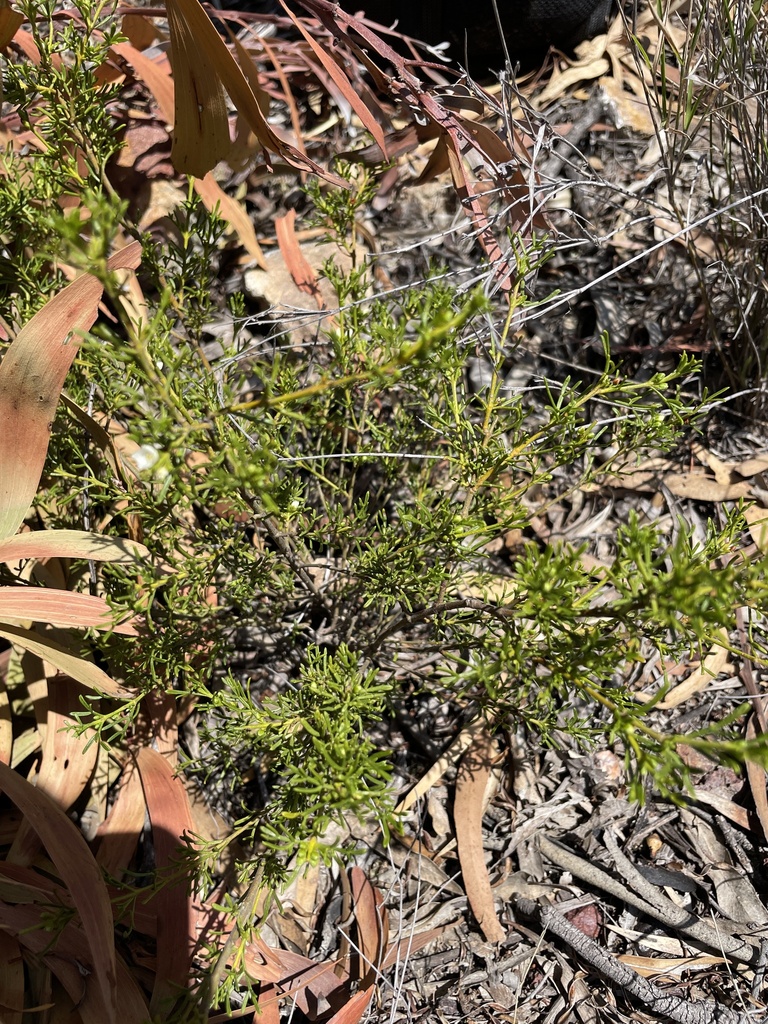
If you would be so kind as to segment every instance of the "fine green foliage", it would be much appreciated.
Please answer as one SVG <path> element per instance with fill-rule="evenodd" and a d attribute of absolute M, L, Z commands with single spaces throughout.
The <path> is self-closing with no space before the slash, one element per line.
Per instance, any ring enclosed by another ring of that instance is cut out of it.
<path fill-rule="evenodd" d="M 399 825 L 393 809 L 388 729 L 413 699 L 429 696 L 459 724 L 483 716 L 498 730 L 513 724 L 550 745 L 612 745 L 624 758 L 636 800 L 649 788 L 680 802 L 692 780 L 678 749 L 681 741 L 724 763 L 768 762 L 765 743 L 741 738 L 742 707 L 685 736 L 666 730 L 655 699 L 638 699 L 632 670 L 657 655 L 666 661 L 699 655 L 733 627 L 736 609 L 766 606 L 766 563 L 742 557 L 744 520 L 738 507 L 699 539 L 682 522 L 668 528 L 635 514 L 605 537 L 599 562 L 588 544 L 546 543 L 533 527 L 546 508 L 589 490 L 605 504 L 644 453 L 673 453 L 687 445 L 713 406 L 692 384 L 699 367 L 690 358 L 644 381 L 623 378 L 605 346 L 603 370 L 587 380 L 535 378 L 522 390 L 507 384 L 518 340 L 509 332 L 529 303 L 521 285 L 501 311 L 479 293 L 459 293 L 439 273 L 397 296 L 373 294 L 370 266 L 356 261 L 346 273 L 331 260 L 324 270 L 339 299 L 309 346 L 282 334 L 248 343 L 238 321 L 214 360 L 204 348 L 204 330 L 217 307 L 217 267 L 224 227 L 190 188 L 161 244 L 145 238 L 141 281 L 150 309 L 140 321 L 128 313 L 105 259 L 120 238 L 138 234 L 104 174 L 115 145 L 108 90 L 92 73 L 115 37 L 103 7 L 81 0 L 79 21 L 47 36 L 52 11 L 33 3 L 41 66 L 10 64 L 6 77 L 7 98 L 18 105 L 45 146 L 30 157 L 6 156 L 7 190 L 0 198 L 6 318 L 23 321 L 60 285 L 59 260 L 103 277 L 113 311 L 86 342 L 68 381 L 68 404 L 55 423 L 37 514 L 51 528 L 98 522 L 105 533 L 140 538 L 154 556 L 140 576 L 114 565 L 73 564 L 73 575 L 146 624 L 137 637 L 93 638 L 92 650 L 135 695 L 123 701 L 84 697 L 78 720 L 114 750 L 134 744 L 150 698 L 159 696 L 197 715 L 202 751 L 180 750 L 184 768 L 224 795 L 234 823 L 231 836 L 199 844 L 194 857 L 199 885 L 212 880 L 229 845 L 240 882 L 261 881 L 275 892 L 306 863 L 331 862 L 355 851 L 354 819 L 375 820 L 386 838 Z M 356 256 L 357 219 L 376 186 L 375 174 L 341 163 L 350 190 L 308 186 L 317 218 L 345 257 Z M 129 456 L 121 471 L 85 409 L 98 412 Z M 240 980 L 233 969 L 210 998 L 223 1000 Z M 77 215 L 50 209 L 64 196 L 78 197 Z M 480 386 L 467 373 L 470 358 L 483 364 Z M 52 58 L 67 50 L 63 70 Z"/>

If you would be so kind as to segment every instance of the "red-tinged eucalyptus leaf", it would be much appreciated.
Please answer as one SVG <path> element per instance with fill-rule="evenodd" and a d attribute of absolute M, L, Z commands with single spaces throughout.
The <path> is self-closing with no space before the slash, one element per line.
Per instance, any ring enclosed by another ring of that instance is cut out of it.
<path fill-rule="evenodd" d="M 150 552 L 145 546 L 135 541 L 84 531 L 68 530 L 41 530 L 17 534 L 0 541 L 0 562 L 8 563 L 30 558 L 75 558 L 119 564 L 137 564 L 150 557 Z"/>
<path fill-rule="evenodd" d="M 255 1024 L 280 1024 L 281 1016 L 279 1002 L 279 997 L 275 991 L 273 986 L 267 985 L 260 988 L 258 1000 L 258 1006 L 253 1019 Z"/>
<path fill-rule="evenodd" d="M 326 1020 L 325 1024 L 358 1024 L 367 1010 L 375 990 L 372 986 L 351 996 L 344 1006 Z"/>
<path fill-rule="evenodd" d="M 105 1024 L 108 1018 L 92 974 L 95 965 L 92 959 L 85 931 L 71 921 L 52 939 L 50 928 L 44 928 L 41 918 L 41 909 L 33 906 L 13 906 L 0 902 L 0 931 L 6 929 L 15 933 L 21 945 L 43 961 L 57 978 L 77 1007 L 79 1018 L 84 1024 Z M 150 1017 L 149 1008 L 139 986 L 121 958 L 116 956 L 116 990 L 121 1024 L 146 1024 Z"/>
<path fill-rule="evenodd" d="M 36 789 L 45 794 L 63 810 L 68 811 L 81 795 L 92 778 L 99 750 L 92 730 L 78 734 L 74 730 L 77 721 L 72 717 L 72 709 L 79 708 L 83 687 L 72 679 L 64 677 L 48 688 L 48 703 L 46 727 L 43 734 L 42 757 L 35 782 Z M 40 839 L 30 820 L 25 817 L 8 854 L 8 859 L 18 864 L 31 864 L 38 850 Z"/>
<path fill-rule="evenodd" d="M 140 266 L 142 254 L 142 247 L 141 242 L 135 240 L 130 242 L 112 254 L 107 261 L 107 267 L 110 272 L 116 272 L 122 270 L 136 270 Z"/>
<path fill-rule="evenodd" d="M 114 625 L 114 613 L 104 599 L 90 595 L 44 588 L 12 586 L 0 588 L 0 621 L 5 622 L 10 620 L 17 624 L 27 621 L 48 623 L 65 628 L 92 628 L 109 631 L 123 635 L 137 636 L 137 628 L 131 621 Z"/>
<path fill-rule="evenodd" d="M 124 767 L 117 796 L 108 816 L 95 833 L 99 842 L 96 855 L 97 862 L 111 878 L 120 879 L 131 863 L 144 825 L 146 809 L 146 803 L 140 777 L 133 761 L 129 760 Z"/>
<path fill-rule="evenodd" d="M 94 277 L 86 274 L 71 283 L 45 304 L 21 330 L 6 352 L 0 367 L 0 530 L 0 539 L 15 534 L 27 513 L 38 486 L 49 444 L 50 433 L 64 380 L 79 348 L 83 334 L 95 323 L 103 287 Z"/>
<path fill-rule="evenodd" d="M 287 214 L 275 219 L 275 228 L 278 244 L 286 267 L 298 289 L 314 298 L 320 310 L 325 304 L 320 291 L 317 275 L 301 249 L 295 230 L 295 210 L 290 210 Z"/>
<path fill-rule="evenodd" d="M 88 986 L 101 1006 L 104 1015 L 101 1024 L 114 1024 L 116 1017 L 116 968 L 112 912 L 110 899 L 99 868 L 79 830 L 64 812 L 48 797 L 7 766 L 0 763 L 0 788 L 18 808 L 39 836 L 61 879 L 68 889 L 80 917 L 92 971 Z"/>
<path fill-rule="evenodd" d="M 188 848 L 181 838 L 192 833 L 193 823 L 185 788 L 164 757 L 154 750 L 144 747 L 139 750 L 136 760 L 141 779 L 151 824 L 156 867 L 161 887 L 146 904 L 157 913 L 157 968 L 151 1000 L 151 1011 L 156 1014 L 168 1009 L 189 984 L 192 959 L 196 943 L 195 918 L 189 878 L 183 866 L 182 855 Z"/>
<path fill-rule="evenodd" d="M 484 855 L 482 835 L 482 821 L 484 806 L 484 796 L 496 751 L 493 738 L 484 731 L 474 736 L 472 744 L 463 757 L 457 774 L 454 807 L 454 820 L 459 858 L 466 894 L 473 913 L 488 942 L 502 942 L 506 936 L 506 931 L 498 920 Z"/>
<path fill-rule="evenodd" d="M 101 284 L 92 276 L 86 274 L 74 281 L 55 296 L 23 327 L 7 351 L 0 366 L 0 422 L 4 425 L 0 435 L 0 538 L 12 537 L 22 522 L 37 489 L 47 451 L 52 423 L 65 377 L 79 347 L 83 334 L 95 322 L 102 293 Z M 141 243 L 133 242 L 109 258 L 109 270 L 135 269 L 141 261 Z"/>
<path fill-rule="evenodd" d="M 53 665 L 63 673 L 83 683 L 90 688 L 102 694 L 115 697 L 133 697 L 132 692 L 114 680 L 98 667 L 56 641 L 30 630 L 8 624 L 3 622 L 0 626 L 0 635 L 14 644 L 34 654 Z"/>
<path fill-rule="evenodd" d="M 454 928 L 456 924 L 451 924 L 412 935 L 406 935 L 401 939 L 390 946 L 382 962 L 381 969 L 386 970 L 419 951 L 448 931 Z"/>
<path fill-rule="evenodd" d="M 317 963 L 299 953 L 286 949 L 276 949 L 266 946 L 260 939 L 245 946 L 243 961 L 243 970 L 250 978 L 274 986 L 279 998 L 291 999 L 303 1014 L 311 1017 L 319 1004 L 339 1007 L 348 998 L 349 986 L 348 976 L 339 977 L 335 972 L 339 965 L 332 962 Z"/>
<path fill-rule="evenodd" d="M 354 913 L 357 931 L 357 945 L 360 961 L 358 975 L 362 988 L 366 988 L 374 984 L 388 941 L 388 917 L 382 895 L 359 867 L 351 867 L 350 872 L 350 880 L 354 905 Z"/>
<path fill-rule="evenodd" d="M 24 966 L 18 941 L 14 936 L 0 929 L 0 1018 L 4 1024 L 23 1024 L 24 1016 Z"/>

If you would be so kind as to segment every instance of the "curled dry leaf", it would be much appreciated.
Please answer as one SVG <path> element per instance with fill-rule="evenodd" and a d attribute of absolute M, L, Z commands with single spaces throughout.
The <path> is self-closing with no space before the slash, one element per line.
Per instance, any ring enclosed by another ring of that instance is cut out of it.
<path fill-rule="evenodd" d="M 502 942 L 507 935 L 497 917 L 488 872 L 485 865 L 482 835 L 482 822 L 485 792 L 496 753 L 496 746 L 491 736 L 485 730 L 474 736 L 472 744 L 464 756 L 457 774 L 454 819 L 460 864 L 468 901 L 486 939 L 490 942 Z"/>

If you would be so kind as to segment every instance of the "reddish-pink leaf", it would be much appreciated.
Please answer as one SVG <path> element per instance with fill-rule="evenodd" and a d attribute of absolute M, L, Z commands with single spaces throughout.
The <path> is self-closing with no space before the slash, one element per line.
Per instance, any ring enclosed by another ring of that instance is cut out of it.
<path fill-rule="evenodd" d="M 81 343 L 83 333 L 95 322 L 103 287 L 94 277 L 86 274 L 74 281 L 46 303 L 21 330 L 8 349 L 0 366 L 0 533 L 0 538 L 12 536 L 23 521 L 36 492 L 48 448 L 50 433 L 64 380 Z"/>
<path fill-rule="evenodd" d="M 16 586 L 12 587 L 0 587 L 0 621 L 24 622 L 29 620 L 67 628 L 71 627 L 82 628 L 90 627 L 125 635 L 137 636 L 136 627 L 130 622 L 114 625 L 114 614 L 104 599 L 92 595 L 49 589 Z"/>
<path fill-rule="evenodd" d="M 77 734 L 72 728 L 76 723 L 70 712 L 79 707 L 83 687 L 72 679 L 62 678 L 48 690 L 46 727 L 43 732 L 42 758 L 35 783 L 36 789 L 51 798 L 62 810 L 67 811 L 80 796 L 91 779 L 98 755 L 98 746 L 92 733 Z M 31 863 L 39 847 L 40 838 L 26 817 L 15 838 L 8 856 L 9 860 L 24 864 Z"/>
<path fill-rule="evenodd" d="M 68 889 L 79 914 L 93 966 L 93 985 L 103 1006 L 103 1024 L 114 1024 L 116 1009 L 116 967 L 112 913 L 110 899 L 100 871 L 81 833 L 67 815 L 49 798 L 7 766 L 0 762 L 0 788 L 20 810 L 38 834 L 65 885 Z"/>
<path fill-rule="evenodd" d="M 314 270 L 302 252 L 295 230 L 295 210 L 290 210 L 286 215 L 275 218 L 275 224 L 276 236 L 282 257 L 289 272 L 299 290 L 313 296 L 319 308 L 323 308 L 324 302 L 320 292 L 318 280 Z"/>
<path fill-rule="evenodd" d="M 386 161 L 388 158 L 386 139 L 382 128 L 329 51 L 312 37 L 302 23 L 293 13 L 287 5 L 281 0 L 283 7 L 312 49 L 316 56 L 347 102 L 357 115 L 374 140 L 379 146 Z"/>
<path fill-rule="evenodd" d="M 135 564 L 149 557 L 149 551 L 145 546 L 134 541 L 78 530 L 37 530 L 12 536 L 0 541 L 0 561 L 7 563 L 30 558 L 49 558 L 53 557 L 76 558 L 123 564 Z"/>
<path fill-rule="evenodd" d="M 117 43 L 111 48 L 113 53 L 127 62 L 133 68 L 137 78 L 141 80 L 153 95 L 164 121 L 168 124 L 173 124 L 174 118 L 174 92 L 173 83 L 169 73 L 155 61 L 147 57 L 129 43 Z"/>
<path fill-rule="evenodd" d="M 334 1014 L 331 1018 L 327 1019 L 326 1024 L 357 1024 L 361 1020 L 369 1005 L 373 996 L 375 990 L 372 986 L 353 995 L 343 1007 Z"/>
<path fill-rule="evenodd" d="M 141 778 L 151 823 L 156 866 L 162 886 L 148 904 L 157 912 L 157 968 L 151 1003 L 152 1012 L 156 1014 L 168 1009 L 189 984 L 192 958 L 196 942 L 194 910 L 190 893 L 190 880 L 179 858 L 188 847 L 182 842 L 183 835 L 191 835 L 193 828 L 192 817 L 184 785 L 164 758 L 154 750 L 145 747 L 139 750 L 136 761 Z"/>
<path fill-rule="evenodd" d="M 357 929 L 358 946 L 361 961 L 358 974 L 363 989 L 373 984 L 388 941 L 388 916 L 381 893 L 372 884 L 360 868 L 353 866 L 350 870 L 350 879 L 354 904 L 354 912 Z"/>
<path fill-rule="evenodd" d="M 98 863 L 111 878 L 120 879 L 129 866 L 135 852 L 144 824 L 146 809 L 146 803 L 140 779 L 134 763 L 129 760 L 124 767 L 117 796 L 108 816 L 98 829 L 96 835 L 99 842 L 96 857 Z"/>
<path fill-rule="evenodd" d="M 78 1018 L 83 1024 L 104 1024 L 108 1018 L 98 989 L 93 983 L 89 972 L 94 965 L 85 932 L 71 921 L 52 939 L 51 930 L 43 927 L 40 908 L 33 905 L 13 906 L 0 902 L 0 931 L 9 930 L 17 934 L 20 944 L 40 958 L 57 977 L 77 1008 Z M 150 1016 L 146 1001 L 135 979 L 119 956 L 116 960 L 116 977 L 117 1001 L 120 1011 L 120 1024 L 146 1024 Z M 5 1024 L 6 1016 L 0 1016 L 0 1020 Z"/>
<path fill-rule="evenodd" d="M 292 166 L 313 172 L 342 187 L 349 188 L 348 182 L 326 171 L 279 136 L 266 119 L 244 75 L 197 0 L 166 0 L 171 36 L 171 57 L 174 68 L 176 111 L 173 141 L 173 162 L 177 170 L 203 177 L 229 150 L 229 130 L 226 124 L 226 147 L 219 103 L 225 89 L 237 110 L 246 121 L 265 150 L 277 153 Z"/>

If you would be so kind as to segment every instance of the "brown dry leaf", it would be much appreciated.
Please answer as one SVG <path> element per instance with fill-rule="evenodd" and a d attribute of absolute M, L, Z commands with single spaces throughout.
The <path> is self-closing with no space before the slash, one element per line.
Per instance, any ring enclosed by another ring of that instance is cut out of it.
<path fill-rule="evenodd" d="M 387 944 L 389 931 L 388 916 L 381 893 L 369 880 L 363 871 L 357 867 L 351 867 L 350 878 L 358 940 L 359 962 L 358 978 L 363 989 L 374 985 Z"/>
<path fill-rule="evenodd" d="M 25 1012 L 24 1003 L 24 967 L 18 941 L 14 936 L 0 929 L 0 1014 L 2 1018 L 3 1024 L 22 1024 Z"/>
<path fill-rule="evenodd" d="M 0 50 L 4 50 L 11 41 L 18 30 L 24 22 L 24 16 L 20 13 L 12 9 L 8 3 L 4 2 L 0 9 Z M 0 98 L 2 98 L 2 91 L 0 88 Z"/>
<path fill-rule="evenodd" d="M 222 80 L 221 65 L 232 59 L 225 45 L 198 0 L 167 0 L 166 6 L 171 42 L 171 59 L 174 81 L 174 107 L 172 145 L 172 161 L 177 171 L 201 178 L 229 154 L 231 147 L 227 103 Z"/>
<path fill-rule="evenodd" d="M 205 12 L 197 0 L 166 0 L 171 36 L 171 50 L 176 83 L 175 96 L 177 105 L 173 136 L 173 162 L 177 170 L 202 177 L 230 151 L 231 145 L 225 104 L 222 116 L 225 89 L 237 110 L 247 122 L 266 152 L 275 152 L 296 169 L 311 171 L 345 189 L 349 189 L 349 183 L 325 170 L 279 136 L 266 119 L 248 82 Z"/>
<path fill-rule="evenodd" d="M 326 47 L 317 42 L 307 30 L 301 20 L 297 18 L 289 7 L 281 0 L 282 6 L 310 47 L 351 109 L 356 113 L 365 128 L 382 151 L 385 161 L 389 160 L 384 133 L 381 126 L 363 101 L 359 93 L 352 85 L 340 66 Z"/>
<path fill-rule="evenodd" d="M 172 80 L 164 58 L 162 63 L 147 57 L 134 46 L 128 43 L 117 43 L 110 49 L 113 55 L 121 58 L 131 66 L 139 79 L 143 82 L 153 95 L 163 119 L 170 125 L 174 120 L 174 89 Z"/>
<path fill-rule="evenodd" d="M 743 461 L 739 463 L 734 463 L 732 468 L 742 476 L 749 478 L 768 471 L 768 454 L 764 454 Z"/>
<path fill-rule="evenodd" d="M 92 628 L 111 631 L 118 634 L 137 636 L 136 626 L 130 622 L 114 625 L 114 613 L 105 600 L 96 596 L 44 588 L 11 586 L 0 588 L 0 620 L 17 624 L 28 622 L 43 622 L 65 628 L 73 627 Z"/>
<path fill-rule="evenodd" d="M 137 50 L 141 51 L 151 46 L 157 37 L 158 31 L 152 21 L 138 12 L 124 15 L 121 23 L 122 33 Z"/>
<path fill-rule="evenodd" d="M 57 934 L 52 944 L 50 928 L 43 925 L 41 909 L 32 905 L 12 906 L 0 902 L 0 930 L 9 929 L 18 935 L 20 943 L 50 968 L 77 1007 L 79 1018 L 67 1013 L 67 1021 L 79 1020 L 84 1024 L 106 1024 L 107 1019 L 97 989 L 90 980 L 89 968 L 93 966 L 85 931 L 69 921 Z M 137 982 L 120 957 L 116 957 L 116 986 L 117 1000 L 120 1010 L 120 1024 L 145 1024 L 149 1017 L 147 1004 Z"/>
<path fill-rule="evenodd" d="M 540 109 L 569 93 L 579 84 L 601 78 L 610 71 L 611 66 L 605 55 L 606 36 L 600 36 L 591 41 L 591 46 L 581 59 L 562 70 L 556 67 L 547 86 L 535 96 L 536 107 Z"/>
<path fill-rule="evenodd" d="M 407 935 L 390 946 L 381 966 L 382 971 L 386 970 L 399 963 L 404 957 L 413 955 L 455 927 L 455 924 L 448 924 L 413 935 Z"/>
<path fill-rule="evenodd" d="M 66 675 L 70 676 L 96 691 L 114 697 L 132 697 L 131 691 L 115 681 L 102 670 L 56 641 L 39 633 L 8 624 L 3 624 L 0 628 L 0 635 L 15 645 L 29 651 L 53 665 Z"/>
<path fill-rule="evenodd" d="M 368 1008 L 374 993 L 374 987 L 357 992 L 357 993 L 349 998 L 348 1002 L 331 1017 L 326 1020 L 325 1024 L 357 1024 L 362 1018 Z"/>
<path fill-rule="evenodd" d="M 486 787 L 491 777 L 492 766 L 497 752 L 496 743 L 485 728 L 474 737 L 471 745 L 462 759 L 457 775 L 454 808 L 454 821 L 463 881 L 471 909 L 487 941 L 502 942 L 507 934 L 497 917 L 489 876 L 485 863 L 482 836 L 482 822 Z"/>
<path fill-rule="evenodd" d="M 600 85 L 612 109 L 614 120 L 618 128 L 628 128 L 637 133 L 650 137 L 654 136 L 655 126 L 649 111 L 648 102 L 644 97 L 624 88 L 622 83 L 612 76 L 605 76 L 600 81 Z"/>
<path fill-rule="evenodd" d="M 183 836 L 192 836 L 193 822 L 184 786 L 164 757 L 156 751 L 146 747 L 139 750 L 136 758 L 151 823 L 156 867 L 162 886 L 145 904 L 157 913 L 157 967 L 151 1002 L 152 1013 L 161 1012 L 167 1001 L 175 1001 L 180 989 L 185 989 L 190 981 L 192 959 L 196 942 L 195 917 L 189 889 L 189 872 L 182 870 L 179 857 L 188 847 L 183 841 Z"/>
<path fill-rule="evenodd" d="M 706 689 L 716 678 L 720 674 L 726 671 L 731 666 L 729 651 L 724 647 L 718 644 L 714 644 L 700 666 L 696 669 L 681 683 L 670 691 L 662 702 L 657 705 L 660 709 L 668 709 L 676 707 L 694 695 Z M 724 643 L 728 643 L 728 634 L 726 630 L 719 630 L 717 635 L 721 637 Z"/>
<path fill-rule="evenodd" d="M 752 830 L 752 822 L 747 809 L 720 795 L 698 787 L 693 787 L 692 795 L 695 800 L 711 807 L 728 819 L 746 830 Z"/>
<path fill-rule="evenodd" d="M 275 218 L 275 229 L 280 251 L 286 267 L 296 287 L 301 291 L 313 298 L 320 310 L 325 304 L 320 290 L 317 276 L 312 266 L 306 258 L 299 243 L 295 229 L 296 210 L 290 210 L 283 216 Z"/>
<path fill-rule="evenodd" d="M 0 788 L 20 810 L 39 836 L 66 887 L 80 916 L 93 970 L 92 979 L 81 979 L 80 993 L 85 985 L 92 988 L 101 1008 L 103 1024 L 114 1024 L 116 1017 L 116 966 L 111 902 L 100 871 L 80 832 L 67 815 L 49 798 L 4 764 L 0 763 Z"/>
<path fill-rule="evenodd" d="M 752 492 L 752 484 L 745 481 L 726 484 L 722 484 L 705 472 L 694 470 L 688 472 L 670 473 L 664 476 L 663 482 L 674 496 L 708 502 L 720 502 L 737 500 L 741 498 L 748 498 Z"/>
<path fill-rule="evenodd" d="M 133 541 L 80 530 L 40 530 L 17 534 L 0 541 L 0 562 L 8 563 L 31 558 L 77 558 L 121 564 L 136 564 L 150 557 L 149 550 L 143 545 Z"/>
<path fill-rule="evenodd" d="M 317 1008 L 321 1006 L 339 1006 L 341 1000 L 348 996 L 348 980 L 346 974 L 339 978 L 334 969 L 339 965 L 332 962 L 317 963 L 288 949 L 271 949 L 263 943 L 252 943 L 245 948 L 243 959 L 243 969 L 249 977 L 275 986 L 278 998 L 291 998 L 301 1012 L 310 1017 L 317 1017 Z"/>
<path fill-rule="evenodd" d="M 252 223 L 245 210 L 241 204 L 225 193 L 209 173 L 204 178 L 195 180 L 194 187 L 207 209 L 212 212 L 216 207 L 220 216 L 227 221 L 247 252 L 262 268 L 266 269 L 266 262 Z"/>

